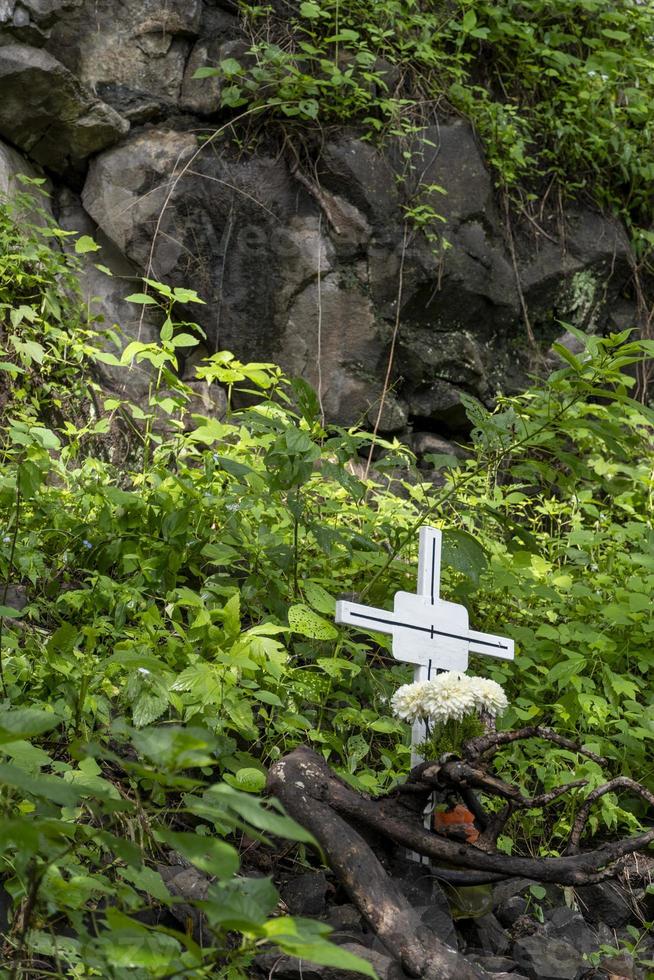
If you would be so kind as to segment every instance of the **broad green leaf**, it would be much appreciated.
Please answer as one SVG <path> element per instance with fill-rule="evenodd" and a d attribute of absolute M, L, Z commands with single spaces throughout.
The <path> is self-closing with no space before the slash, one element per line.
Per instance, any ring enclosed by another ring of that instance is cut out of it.
<path fill-rule="evenodd" d="M 83 235 L 75 242 L 75 252 L 78 254 L 86 254 L 86 253 L 100 250 L 100 246 L 88 235 Z"/>
<path fill-rule="evenodd" d="M 234 777 L 235 782 L 231 785 L 244 792 L 255 793 L 260 793 L 265 789 L 266 783 L 266 775 L 259 770 L 254 768 L 242 768 L 237 771 Z M 227 780 L 227 773 L 224 778 Z"/>
<path fill-rule="evenodd" d="M 120 876 L 131 883 L 138 889 L 148 894 L 157 900 L 166 903 L 171 902 L 171 895 L 162 878 L 160 873 L 151 868 L 145 867 L 139 868 L 123 867 L 117 869 Z"/>
<path fill-rule="evenodd" d="M 310 581 L 305 581 L 302 587 L 305 597 L 310 606 L 319 612 L 333 617 L 335 610 L 335 600 L 333 596 L 317 583 Z"/>
<path fill-rule="evenodd" d="M 0 711 L 0 744 L 5 744 L 17 740 L 27 739 L 38 736 L 60 725 L 61 719 L 53 713 L 33 708 L 20 708 L 22 709 L 4 710 Z M 0 615 L 2 615 L 2 607 L 0 607 Z"/>
<path fill-rule="evenodd" d="M 157 300 L 150 295 L 142 293 L 135 293 L 125 297 L 125 301 L 141 305 L 157 305 Z"/>
<path fill-rule="evenodd" d="M 320 616 L 307 606 L 303 604 L 296 604 L 289 608 L 288 617 L 289 625 L 293 631 L 307 637 L 323 640 L 337 639 L 338 632 L 332 624 Z"/>
<path fill-rule="evenodd" d="M 479 584 L 481 573 L 486 569 L 487 563 L 486 553 L 477 539 L 467 532 L 459 529 L 447 529 L 443 534 L 442 560 L 444 565 L 452 567 L 476 586 Z"/>
<path fill-rule="evenodd" d="M 289 917 L 280 917 L 267 921 L 264 926 L 264 935 L 284 952 L 301 959 L 321 965 L 331 966 L 341 970 L 348 970 L 365 975 L 377 980 L 377 975 L 371 963 L 328 941 L 329 927 L 315 920 Z"/>
<path fill-rule="evenodd" d="M 61 778 L 49 774 L 30 775 L 17 766 L 6 763 L 0 763 L 0 786 L 5 786 L 16 789 L 35 797 L 40 798 L 65 806 L 75 806 L 84 791 L 80 788 L 76 788 L 68 784 Z"/>
<path fill-rule="evenodd" d="M 235 848 L 224 841 L 211 837 L 193 833 L 177 832 L 165 830 L 158 830 L 157 837 L 175 849 L 195 866 L 210 875 L 222 878 L 230 878 L 237 873 L 239 866 L 239 857 Z"/>
<path fill-rule="evenodd" d="M 314 837 L 296 822 L 283 813 L 281 806 L 273 801 L 267 806 L 260 800 L 248 794 L 240 792 L 224 783 L 219 783 L 209 787 L 200 800 L 193 800 L 189 807 L 192 812 L 211 818 L 212 813 L 224 819 L 225 811 L 230 810 L 239 815 L 244 822 L 257 830 L 292 840 L 316 844 Z"/>

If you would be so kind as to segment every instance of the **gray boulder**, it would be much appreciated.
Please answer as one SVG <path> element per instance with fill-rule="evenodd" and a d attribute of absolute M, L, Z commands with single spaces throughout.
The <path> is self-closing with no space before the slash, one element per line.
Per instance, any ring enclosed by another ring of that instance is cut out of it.
<path fill-rule="evenodd" d="M 23 156 L 10 146 L 0 142 L 0 199 L 10 199 L 18 192 L 24 192 L 26 185 L 19 180 L 21 176 L 31 179 L 40 179 L 41 175 Z M 38 206 L 49 210 L 49 200 L 36 192 L 31 191 Z"/>
<path fill-rule="evenodd" d="M 637 906 L 631 894 L 616 882 L 610 881 L 581 886 L 577 890 L 577 898 L 584 918 L 591 923 L 603 923 L 612 929 L 617 929 L 626 924 L 638 911 Z"/>
<path fill-rule="evenodd" d="M 159 116 L 177 104 L 188 57 L 195 39 L 201 30 L 202 0 L 132 0 L 128 3 L 117 3 L 113 0 L 84 0 L 77 9 L 59 18 L 47 44 L 48 49 L 87 85 L 122 114 L 137 122 Z"/>
<path fill-rule="evenodd" d="M 126 134 L 130 125 L 112 109 L 83 88 L 72 74 L 59 62 L 45 51 L 20 44 L 0 46 L 0 88 L 2 92 L 0 103 L 0 134 L 27 153 L 31 159 L 58 173 L 76 170 L 86 158 L 112 144 Z"/>
<path fill-rule="evenodd" d="M 49 37 L 50 29 L 58 17 L 81 4 L 82 0 L 0 0 L 0 45 L 17 42 L 31 44 L 37 46 L 43 45 Z"/>
<path fill-rule="evenodd" d="M 558 939 L 562 939 L 569 943 L 582 953 L 589 953 L 598 949 L 599 943 L 597 937 L 587 924 L 581 914 L 567 907 L 558 907 L 546 912 L 545 934 Z"/>
<path fill-rule="evenodd" d="M 582 953 L 567 942 L 542 935 L 530 935 L 519 940 L 513 945 L 512 957 L 525 975 L 536 980 L 575 980 L 578 972 L 584 963 Z"/>

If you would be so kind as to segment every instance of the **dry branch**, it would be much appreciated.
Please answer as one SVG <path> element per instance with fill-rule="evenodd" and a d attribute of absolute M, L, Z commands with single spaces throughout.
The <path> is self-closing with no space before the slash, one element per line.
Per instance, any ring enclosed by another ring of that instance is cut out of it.
<path fill-rule="evenodd" d="M 491 757 L 503 746 L 521 739 L 540 737 L 602 762 L 599 756 L 546 729 L 531 727 L 515 732 L 494 733 L 469 741 L 463 749 L 464 759 L 449 755 L 436 762 L 423 763 L 412 771 L 406 783 L 384 797 L 372 800 L 354 791 L 332 772 L 322 757 L 302 746 L 272 766 L 267 786 L 297 821 L 313 833 L 329 864 L 376 933 L 410 975 L 432 980 L 485 976 L 416 920 L 415 914 L 374 853 L 366 838 L 385 841 L 431 858 L 433 877 L 458 885 L 490 883 L 513 877 L 577 886 L 595 883 L 618 875 L 624 856 L 646 848 L 654 839 L 654 830 L 579 853 L 579 843 L 593 804 L 608 792 L 626 788 L 654 806 L 654 795 L 627 777 L 618 777 L 591 792 L 576 816 L 565 855 L 553 858 L 533 858 L 509 855 L 496 851 L 497 838 L 516 809 L 539 808 L 553 804 L 566 793 L 585 784 L 585 780 L 577 780 L 531 797 L 482 768 L 481 757 Z M 423 809 L 435 791 L 442 796 L 462 798 L 472 810 L 481 833 L 476 843 L 458 842 L 423 827 Z M 496 814 L 488 815 L 474 791 L 505 800 L 505 806 Z"/>

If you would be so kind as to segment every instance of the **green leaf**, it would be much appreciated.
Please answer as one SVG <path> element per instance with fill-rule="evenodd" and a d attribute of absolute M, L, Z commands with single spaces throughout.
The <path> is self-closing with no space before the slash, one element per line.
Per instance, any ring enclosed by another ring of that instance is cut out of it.
<path fill-rule="evenodd" d="M 201 799 L 193 800 L 188 807 L 191 812 L 210 818 L 215 814 L 218 820 L 225 818 L 225 811 L 232 810 L 242 818 L 245 823 L 259 831 L 288 839 L 317 845 L 312 835 L 284 813 L 280 805 L 272 800 L 267 808 L 261 800 L 248 794 L 240 792 L 224 783 L 212 785 L 204 794 Z"/>
<path fill-rule="evenodd" d="M 321 8 L 317 3 L 307 0 L 307 2 L 302 2 L 300 5 L 300 13 L 302 17 L 312 20 L 315 19 L 320 18 L 321 14 Z"/>
<path fill-rule="evenodd" d="M 486 569 L 487 561 L 485 551 L 477 539 L 467 532 L 459 529 L 448 529 L 443 534 L 442 560 L 444 565 L 449 565 L 462 574 L 472 583 L 476 586 L 479 584 L 481 573 Z"/>
<path fill-rule="evenodd" d="M 140 728 L 150 724 L 157 719 L 167 710 L 169 703 L 168 698 L 161 694 L 145 691 L 138 698 L 132 707 L 132 716 L 134 725 Z"/>
<path fill-rule="evenodd" d="M 202 79 L 212 77 L 221 76 L 222 73 L 220 69 L 208 66 L 202 66 L 195 70 L 193 75 L 193 79 Z"/>
<path fill-rule="evenodd" d="M 125 297 L 125 301 L 141 305 L 157 305 L 157 301 L 150 295 L 142 293 L 135 293 Z"/>
<path fill-rule="evenodd" d="M 122 867 L 117 869 L 120 876 L 132 884 L 141 891 L 145 892 L 158 901 L 169 903 L 171 900 L 171 895 L 162 878 L 159 872 L 147 867 L 139 868 Z"/>
<path fill-rule="evenodd" d="M 321 613 L 328 615 L 333 616 L 335 612 L 335 598 L 317 583 L 309 581 L 305 581 L 302 588 L 306 599 L 311 607 Z"/>
<path fill-rule="evenodd" d="M 226 58 L 219 62 L 220 69 L 225 76 L 229 78 L 237 75 L 242 72 L 242 65 L 234 58 Z"/>
<path fill-rule="evenodd" d="M 175 849 L 200 870 L 217 877 L 224 878 L 231 878 L 239 870 L 239 857 L 235 848 L 229 844 L 214 837 L 205 836 L 193 833 L 175 832 L 164 830 L 158 830 L 156 836 Z"/>
<path fill-rule="evenodd" d="M 5 744 L 12 741 L 32 738 L 51 730 L 60 724 L 61 719 L 55 714 L 34 708 L 21 708 L 23 709 L 5 710 L 0 711 L 0 744 Z M 0 607 L 0 615 L 2 615 L 2 607 Z"/>
<path fill-rule="evenodd" d="M 20 610 L 12 607 L 4 606 L 0 605 L 0 618 L 16 619 L 21 618 L 24 614 L 24 610 Z"/>
<path fill-rule="evenodd" d="M 303 604 L 296 604 L 289 607 L 288 618 L 289 625 L 293 631 L 307 637 L 323 640 L 332 640 L 337 638 L 338 632 L 334 625 L 324 619 L 307 606 Z"/>
<path fill-rule="evenodd" d="M 260 793 L 265 789 L 266 783 L 266 777 L 264 773 L 257 769 L 248 767 L 240 769 L 235 773 L 235 788 L 244 792 L 255 793 Z"/>
<path fill-rule="evenodd" d="M 472 31 L 475 27 L 477 23 L 477 17 L 475 11 L 472 9 L 468 9 L 463 17 L 461 26 L 464 32 L 468 32 Z"/>
<path fill-rule="evenodd" d="M 316 964 L 335 967 L 339 970 L 347 970 L 365 975 L 377 980 L 377 974 L 370 962 L 328 941 L 329 928 L 322 923 L 308 919 L 285 917 L 279 917 L 265 922 L 264 929 L 265 936 L 283 951 L 293 956 Z"/>
<path fill-rule="evenodd" d="M 86 254 L 86 253 L 100 250 L 100 246 L 88 235 L 83 235 L 75 242 L 75 252 L 78 254 Z"/>
<path fill-rule="evenodd" d="M 64 806 L 75 806 L 82 794 L 83 790 L 66 783 L 62 778 L 48 774 L 30 775 L 18 767 L 8 763 L 0 764 L 0 786 L 4 785 L 21 791 L 35 797 Z"/>
<path fill-rule="evenodd" d="M 199 339 L 187 333 L 180 333 L 172 338 L 171 344 L 174 348 L 183 347 L 191 347 L 199 344 Z"/>

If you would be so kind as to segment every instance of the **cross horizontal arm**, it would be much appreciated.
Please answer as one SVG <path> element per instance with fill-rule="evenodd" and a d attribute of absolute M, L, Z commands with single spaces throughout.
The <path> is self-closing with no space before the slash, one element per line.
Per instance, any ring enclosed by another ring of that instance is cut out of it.
<path fill-rule="evenodd" d="M 400 625 L 400 620 L 393 612 L 379 609 L 364 605 L 343 600 L 339 600 L 336 604 L 335 623 L 355 626 L 362 629 L 388 634 L 393 634 L 394 630 Z"/>
<path fill-rule="evenodd" d="M 470 630 L 466 633 L 469 641 L 469 653 L 488 655 L 503 659 L 514 659 L 514 641 L 510 638 Z"/>

